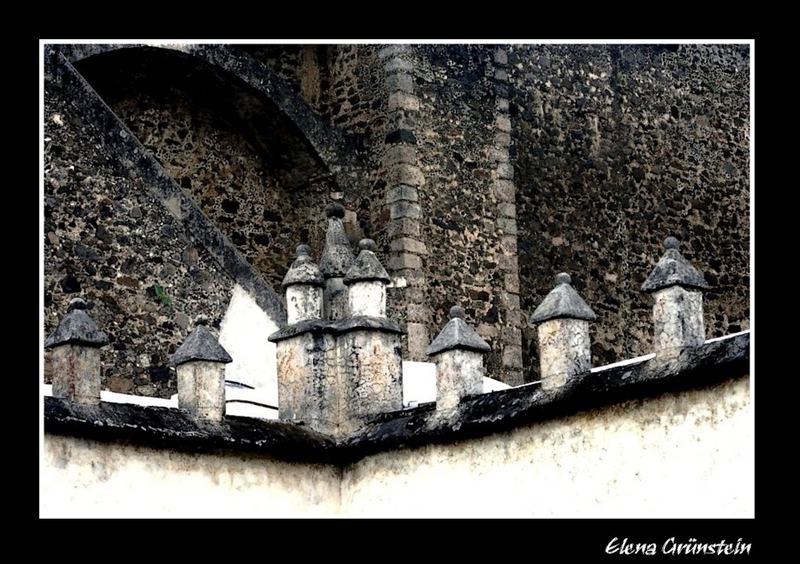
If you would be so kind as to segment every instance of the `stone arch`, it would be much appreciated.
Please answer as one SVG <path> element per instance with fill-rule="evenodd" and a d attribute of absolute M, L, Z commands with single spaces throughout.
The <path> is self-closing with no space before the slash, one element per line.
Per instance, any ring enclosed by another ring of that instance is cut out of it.
<path fill-rule="evenodd" d="M 305 156 L 304 163 L 291 162 L 292 168 L 301 171 L 312 171 L 307 175 L 315 178 L 326 177 L 336 185 L 343 185 L 339 180 L 340 171 L 350 165 L 353 152 L 347 149 L 349 142 L 340 131 L 322 122 L 313 112 L 304 100 L 280 77 L 262 63 L 244 51 L 227 45 L 163 44 L 70 44 L 57 46 L 58 50 L 81 71 L 91 60 L 122 53 L 147 57 L 151 60 L 184 60 L 186 68 L 203 69 L 218 80 L 243 93 L 253 95 L 275 110 L 275 117 L 279 116 L 285 131 L 292 133 L 298 143 L 293 154 Z M 295 186 L 303 184 L 302 174 L 291 181 Z M 264 146 L 265 139 L 254 138 L 255 144 Z M 248 105 L 243 104 L 242 109 L 247 111 Z M 245 113 L 242 118 L 251 118 Z"/>
<path fill-rule="evenodd" d="M 351 152 L 347 150 L 348 141 L 340 131 L 329 126 L 317 118 L 304 100 L 280 77 L 262 63 L 244 51 L 228 45 L 159 44 L 130 44 L 70 44 L 57 47 L 70 62 L 74 64 L 99 54 L 109 53 L 125 49 L 146 49 L 160 51 L 169 54 L 181 53 L 210 66 L 250 87 L 260 95 L 269 100 L 296 126 L 325 165 L 334 175 L 350 162 Z"/>

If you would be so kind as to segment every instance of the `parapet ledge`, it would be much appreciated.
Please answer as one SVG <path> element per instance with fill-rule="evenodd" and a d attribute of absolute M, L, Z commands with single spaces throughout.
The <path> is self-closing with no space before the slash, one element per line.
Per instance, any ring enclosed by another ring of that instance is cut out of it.
<path fill-rule="evenodd" d="M 653 358 L 596 369 L 579 376 L 562 388 L 546 390 L 534 384 L 468 397 L 450 414 L 439 414 L 432 403 L 380 415 L 366 421 L 362 430 L 338 443 L 329 437 L 298 424 L 232 416 L 217 424 L 202 421 L 179 409 L 102 402 L 94 406 L 87 406 L 52 397 L 45 398 L 45 430 L 49 433 L 73 435 L 102 440 L 127 440 L 160 448 L 167 447 L 196 451 L 239 450 L 260 452 L 289 460 L 330 463 L 347 463 L 377 452 L 399 448 L 487 435 L 533 422 L 560 417 L 622 401 L 712 385 L 719 382 L 748 376 L 750 336 L 748 331 L 682 350 L 679 355 L 666 359 Z M 328 323 L 314 321 L 308 327 L 326 326 Z"/>
<path fill-rule="evenodd" d="M 348 458 L 355 459 L 384 450 L 482 436 L 542 420 L 552 419 L 627 400 L 654 396 L 663 393 L 703 387 L 727 380 L 748 376 L 750 335 L 746 332 L 718 340 L 708 341 L 699 347 L 682 350 L 679 356 L 668 359 L 647 358 L 637 362 L 597 369 L 579 376 L 562 388 L 546 390 L 534 384 L 466 397 L 454 412 L 444 415 L 431 408 L 434 403 L 375 417 L 360 432 L 340 443 L 339 448 L 349 449 Z"/>

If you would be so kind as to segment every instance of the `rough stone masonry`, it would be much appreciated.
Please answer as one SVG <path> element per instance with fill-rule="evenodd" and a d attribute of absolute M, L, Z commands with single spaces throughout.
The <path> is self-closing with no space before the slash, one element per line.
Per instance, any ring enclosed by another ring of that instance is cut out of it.
<path fill-rule="evenodd" d="M 45 332 L 53 332 L 72 297 L 84 296 L 93 319 L 107 332 L 110 345 L 101 349 L 103 389 L 165 397 L 176 392 L 176 376 L 166 362 L 190 333 L 190 320 L 203 313 L 217 329 L 234 287 L 246 269 L 283 297 L 280 286 L 298 243 L 308 243 L 317 262 L 323 250 L 328 221 L 323 212 L 333 201 L 349 244 L 370 237 L 391 281 L 386 288 L 387 316 L 403 324 L 403 358 L 426 361 L 425 351 L 456 303 L 464 308 L 464 318 L 492 348 L 485 360 L 486 375 L 515 385 L 539 379 L 538 337 L 532 313 L 552 288 L 553 272 L 571 272 L 572 285 L 598 316 L 592 326 L 591 357 L 595 366 L 652 351 L 651 299 L 639 289 L 658 258 L 664 234 L 675 234 L 711 288 L 703 297 L 707 339 L 749 328 L 749 49 L 740 45 L 471 45 L 298 45 L 200 46 L 190 50 L 135 46 L 82 49 L 75 46 L 53 46 L 88 84 L 89 91 L 72 88 L 63 62 L 48 58 L 45 70 Z M 182 200 L 152 197 L 153 175 L 135 173 L 146 159 L 198 208 L 212 233 L 183 218 Z M 99 100 L 111 107 L 118 122 L 100 120 L 90 106 Z M 122 135 L 135 135 L 147 154 L 127 152 L 119 144 Z"/>

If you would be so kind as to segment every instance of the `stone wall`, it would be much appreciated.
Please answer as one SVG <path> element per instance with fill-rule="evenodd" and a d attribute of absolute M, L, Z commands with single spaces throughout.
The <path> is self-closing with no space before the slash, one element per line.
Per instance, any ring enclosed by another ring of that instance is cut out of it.
<path fill-rule="evenodd" d="M 494 348 L 487 360 L 487 375 L 514 384 L 537 379 L 538 363 L 535 329 L 525 321 L 552 286 L 553 273 L 569 271 L 575 287 L 600 317 L 591 329 L 595 366 L 651 351 L 651 301 L 638 288 L 661 253 L 660 243 L 668 233 L 679 236 L 685 256 L 705 273 L 713 288 L 705 298 L 708 337 L 749 328 L 749 57 L 745 46 L 416 45 L 411 47 L 370 45 L 236 46 L 284 78 L 322 122 L 341 131 L 354 158 L 334 178 L 305 153 L 301 133 L 285 125 L 271 106 L 221 74 L 209 79 L 201 70 L 159 63 L 135 53 L 93 57 L 78 64 L 80 70 L 204 213 L 275 288 L 291 262 L 295 244 L 308 242 L 319 259 L 325 228 L 323 209 L 333 199 L 347 207 L 344 225 L 352 243 L 366 236 L 377 240 L 379 257 L 396 282 L 389 290 L 389 316 L 408 326 L 404 357 L 425 361 L 424 347 L 445 323 L 450 305 L 463 305 L 468 320 Z"/>
<path fill-rule="evenodd" d="M 529 316 L 551 288 L 553 273 L 567 270 L 572 276 L 574 286 L 599 316 L 592 328 L 593 361 L 596 366 L 652 351 L 651 299 L 638 289 L 663 251 L 660 243 L 670 233 L 682 240 L 681 251 L 704 274 L 713 288 L 705 297 L 707 337 L 715 337 L 749 328 L 749 59 L 747 46 L 651 45 L 509 46 L 512 130 L 515 158 L 522 308 Z M 526 379 L 534 379 L 538 368 L 535 328 L 527 327 L 524 332 Z"/>
<path fill-rule="evenodd" d="M 66 312 L 69 299 L 81 294 L 91 305 L 90 315 L 109 336 L 110 344 L 102 349 L 103 388 L 118 392 L 167 397 L 176 391 L 174 375 L 166 365 L 167 358 L 187 336 L 191 320 L 204 313 L 218 328 L 234 283 L 202 247 L 195 246 L 182 230 L 178 223 L 152 195 L 143 179 L 120 172 L 115 166 L 116 158 L 104 144 L 104 135 L 94 124 L 84 121 L 70 93 L 61 89 L 61 82 L 48 75 L 45 81 L 44 198 L 44 332 L 49 335 Z M 45 380 L 49 382 L 49 362 L 45 362 Z"/>
<path fill-rule="evenodd" d="M 231 84 L 230 92 L 201 72 L 192 72 L 168 53 L 157 59 L 126 51 L 90 59 L 80 64 L 79 69 L 107 103 L 147 148 L 153 151 L 167 172 L 198 205 L 202 211 L 274 288 L 278 288 L 293 258 L 296 245 L 307 241 L 319 252 L 324 239 L 323 202 L 331 189 L 326 179 L 312 177 L 299 187 L 288 186 L 280 170 L 281 151 L 294 148 L 280 143 L 280 137 L 291 137 L 294 133 L 287 131 L 265 131 L 271 142 L 261 144 L 238 114 L 244 106 L 253 106 L 253 113 L 267 114 L 273 109 L 255 97 L 244 94 Z"/>
<path fill-rule="evenodd" d="M 425 186 L 420 192 L 421 218 L 423 238 L 429 253 L 425 266 L 429 290 L 427 301 L 431 311 L 430 334 L 435 335 L 446 321 L 449 308 L 456 304 L 464 307 L 467 319 L 494 349 L 487 359 L 487 375 L 513 384 L 522 384 L 521 375 L 514 369 L 522 366 L 504 356 L 505 345 L 512 341 L 520 319 L 509 319 L 505 276 L 509 271 L 506 263 L 513 254 L 515 237 L 506 240 L 500 224 L 499 204 L 503 201 L 496 186 L 496 181 L 509 183 L 498 176 L 497 134 L 508 136 L 508 122 L 498 128 L 497 99 L 502 96 L 495 78 L 494 50 L 480 45 L 465 46 L 417 46 L 420 63 L 416 71 L 416 87 L 420 101 L 417 132 L 420 167 L 425 177 Z"/>

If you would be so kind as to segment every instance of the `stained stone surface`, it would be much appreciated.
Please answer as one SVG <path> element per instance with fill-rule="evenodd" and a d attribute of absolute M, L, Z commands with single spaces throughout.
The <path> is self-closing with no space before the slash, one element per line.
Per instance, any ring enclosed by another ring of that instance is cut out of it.
<path fill-rule="evenodd" d="M 705 340 L 705 329 L 702 292 L 673 285 L 656 291 L 652 294 L 655 301 L 653 308 L 654 340 L 654 348 L 657 354 L 676 354 L 681 347 L 695 347 L 703 344 Z"/>
<path fill-rule="evenodd" d="M 90 405 L 99 403 L 101 387 L 101 350 L 95 347 L 75 344 L 63 344 L 54 348 L 51 355 L 51 360 L 53 368 L 53 397 L 68 399 L 77 403 Z"/>
<path fill-rule="evenodd" d="M 464 397 L 482 393 L 484 372 L 483 361 L 485 354 L 471 350 L 451 349 L 433 356 L 436 363 L 436 385 L 437 389 L 436 410 L 450 410 L 455 409 Z"/>
<path fill-rule="evenodd" d="M 551 390 L 564 386 L 570 378 L 576 375 L 588 372 L 591 368 L 591 359 L 589 329 L 589 321 L 578 319 L 559 318 L 545 321 L 539 324 L 538 329 L 541 384 L 543 389 Z"/>
<path fill-rule="evenodd" d="M 225 414 L 225 371 L 224 364 L 200 360 L 181 363 L 176 369 L 178 384 L 178 399 L 179 407 L 202 419 L 217 422 L 221 421 Z"/>

